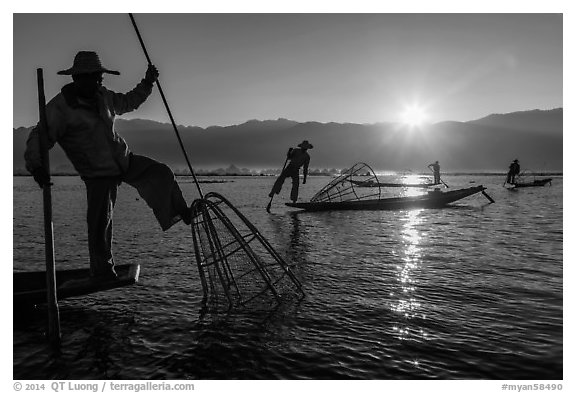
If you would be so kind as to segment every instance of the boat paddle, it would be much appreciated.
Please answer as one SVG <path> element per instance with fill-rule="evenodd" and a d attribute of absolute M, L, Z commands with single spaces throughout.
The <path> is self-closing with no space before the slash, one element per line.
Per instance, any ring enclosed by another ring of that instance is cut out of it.
<path fill-rule="evenodd" d="M 169 107 L 165 96 L 160 83 L 159 79 L 156 79 L 155 82 L 168 115 L 173 129 L 177 138 L 181 149 L 200 196 L 202 198 L 204 198 L 204 194 L 200 186 L 197 178 L 190 161 L 181 137 Z M 132 13 L 128 13 L 129 16 L 139 41 L 144 54 L 149 65 L 153 64 L 147 50 L 137 25 Z"/>
<path fill-rule="evenodd" d="M 274 194 L 272 191 L 272 197 L 271 195 L 270 200 L 268 204 L 267 205 L 266 210 L 269 214 L 270 213 L 271 205 L 273 200 Z M 289 159 L 289 157 L 287 157 L 282 168 L 281 175 L 284 170 L 286 166 Z"/>

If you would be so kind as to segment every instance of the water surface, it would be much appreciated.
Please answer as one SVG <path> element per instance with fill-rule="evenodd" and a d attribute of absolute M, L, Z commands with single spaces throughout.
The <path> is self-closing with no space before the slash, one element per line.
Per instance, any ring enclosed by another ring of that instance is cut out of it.
<path fill-rule="evenodd" d="M 475 195 L 442 209 L 394 211 L 298 213 L 283 205 L 289 195 L 287 184 L 282 194 L 274 199 L 271 215 L 265 212 L 273 177 L 230 177 L 228 183 L 202 184 L 204 190 L 222 193 L 252 221 L 293 268 L 306 293 L 304 301 L 267 315 L 245 309 L 218 316 L 200 316 L 201 286 L 196 268 L 190 229 L 180 223 L 163 233 L 146 205 L 129 185 L 121 186 L 115 213 L 115 262 L 143 264 L 139 283 L 133 286 L 60 302 L 63 353 L 54 355 L 46 345 L 44 309 L 14 318 L 14 379 L 476 379 L 563 379 L 563 274 L 562 177 L 555 177 L 551 186 L 511 191 L 502 188 L 502 176 L 443 176 L 451 189 L 484 184 L 497 204 L 488 205 L 483 195 Z M 88 266 L 84 185 L 78 177 L 55 177 L 53 199 L 56 262 L 59 269 Z M 44 266 L 44 253 L 41 193 L 30 177 L 14 177 L 13 260 L 14 271 L 41 270 Z M 312 177 L 301 188 L 301 199 L 308 199 L 330 180 L 325 177 Z M 188 178 L 180 180 L 186 197 L 191 202 L 196 196 L 195 187 Z"/>

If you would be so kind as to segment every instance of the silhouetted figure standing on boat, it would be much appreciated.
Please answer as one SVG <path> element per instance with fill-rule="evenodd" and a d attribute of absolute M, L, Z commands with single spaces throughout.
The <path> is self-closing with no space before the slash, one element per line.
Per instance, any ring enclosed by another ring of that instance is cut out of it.
<path fill-rule="evenodd" d="M 48 129 L 47 136 L 49 149 L 58 142 L 85 183 L 87 194 L 87 210 L 88 240 L 91 276 L 101 278 L 116 278 L 112 250 L 113 225 L 112 220 L 119 185 L 124 182 L 133 186 L 152 209 L 162 229 L 166 230 L 181 219 L 187 224 L 191 223 L 190 211 L 172 171 L 168 166 L 144 156 L 133 154 L 122 137 L 114 129 L 115 116 L 135 110 L 149 97 L 159 74 L 155 66 L 149 65 L 144 78 L 128 93 L 116 93 L 102 86 L 103 74 L 119 75 L 121 73 L 103 68 L 97 52 L 81 51 L 76 54 L 72 67 L 57 73 L 61 75 L 71 75 L 73 82 L 62 87 L 61 91 L 48 103 L 46 109 Z M 29 134 L 25 155 L 26 167 L 41 187 L 48 183 L 48 171 L 41 165 L 39 142 L 39 132 L 46 132 L 38 125 Z"/>
<path fill-rule="evenodd" d="M 434 184 L 440 184 L 441 180 L 440 179 L 440 168 L 439 161 L 435 161 L 434 163 L 428 165 L 428 167 L 432 169 L 434 177 Z"/>
<path fill-rule="evenodd" d="M 507 175 L 507 179 L 506 182 L 510 184 L 516 184 L 516 176 L 520 174 L 520 166 L 517 158 L 510 164 L 509 169 L 509 171 Z"/>
<path fill-rule="evenodd" d="M 298 198 L 299 184 L 299 169 L 303 167 L 303 184 L 305 184 L 307 179 L 309 162 L 310 162 L 310 157 L 306 150 L 311 149 L 314 147 L 306 140 L 298 145 L 298 148 L 289 148 L 287 155 L 287 159 L 291 161 L 286 166 L 274 184 L 272 190 L 269 195 L 271 198 L 275 194 L 279 194 L 286 178 L 290 177 L 292 180 L 292 186 L 290 198 L 293 202 L 296 202 Z"/>

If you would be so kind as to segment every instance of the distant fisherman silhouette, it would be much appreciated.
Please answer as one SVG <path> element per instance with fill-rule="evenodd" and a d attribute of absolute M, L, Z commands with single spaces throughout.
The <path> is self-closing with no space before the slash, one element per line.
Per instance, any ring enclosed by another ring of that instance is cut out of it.
<path fill-rule="evenodd" d="M 61 91 L 46 105 L 49 149 L 58 142 L 85 183 L 87 194 L 87 222 L 91 277 L 116 278 L 112 250 L 113 229 L 112 220 L 119 185 L 124 182 L 133 186 L 152 209 L 162 229 L 166 230 L 181 219 L 188 225 L 191 220 L 191 214 L 173 173 L 169 167 L 150 158 L 132 153 L 124 140 L 114 129 L 115 116 L 135 110 L 147 99 L 159 74 L 155 66 L 149 65 L 144 79 L 132 90 L 126 93 L 116 93 L 102 86 L 103 73 L 117 75 L 121 74 L 103 67 L 96 52 L 82 50 L 76 54 L 72 68 L 57 72 L 61 75 L 71 75 L 73 82 L 62 87 Z M 42 167 L 39 144 L 40 124 L 30 132 L 25 153 L 26 167 L 41 187 L 47 185 L 49 176 L 47 169 Z"/>
<path fill-rule="evenodd" d="M 289 177 L 292 179 L 292 186 L 290 198 L 293 202 L 296 202 L 298 198 L 299 184 L 299 169 L 303 166 L 303 184 L 306 184 L 308 172 L 308 168 L 310 160 L 310 156 L 307 152 L 308 149 L 312 149 L 314 147 L 306 140 L 298 145 L 298 148 L 289 148 L 287 155 L 287 157 L 290 161 L 284 169 L 274 184 L 272 190 L 269 195 L 271 198 L 275 194 L 279 194 L 286 178 Z"/>
<path fill-rule="evenodd" d="M 440 166 L 438 161 L 436 161 L 433 163 L 427 166 L 433 170 L 434 178 L 434 184 L 440 184 L 441 180 L 440 179 Z"/>
<path fill-rule="evenodd" d="M 517 158 L 510 164 L 509 169 L 509 171 L 507 175 L 507 178 L 506 182 L 510 184 L 516 184 L 516 180 L 515 177 L 520 174 L 520 166 Z"/>

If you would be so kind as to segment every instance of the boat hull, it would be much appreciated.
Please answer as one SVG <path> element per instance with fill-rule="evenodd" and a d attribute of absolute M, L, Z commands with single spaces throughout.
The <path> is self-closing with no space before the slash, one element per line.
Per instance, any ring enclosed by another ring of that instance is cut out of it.
<path fill-rule="evenodd" d="M 416 208 L 439 208 L 456 201 L 483 191 L 487 188 L 481 186 L 477 186 L 468 188 L 444 192 L 438 191 L 433 191 L 423 195 L 407 197 L 347 201 L 341 202 L 316 202 L 286 203 L 287 206 L 311 211 L 355 210 L 396 210 Z"/>
<path fill-rule="evenodd" d="M 514 188 L 538 187 L 541 187 L 548 184 L 551 185 L 552 178 L 545 178 L 547 179 L 534 180 L 533 182 L 527 183 L 519 183 L 515 184 Z"/>
<path fill-rule="evenodd" d="M 408 184 L 398 183 L 384 183 L 369 181 L 359 181 L 351 180 L 349 181 L 358 187 L 365 188 L 383 187 L 381 188 L 427 188 L 441 184 L 439 183 L 426 183 L 420 184 L 412 183 L 414 184 L 406 183 Z"/>
<path fill-rule="evenodd" d="M 118 278 L 116 279 L 95 280 L 90 278 L 90 269 L 84 269 L 62 270 L 56 272 L 57 296 L 58 300 L 85 295 L 106 290 L 122 287 L 136 283 L 139 277 L 140 268 L 139 264 L 115 265 Z M 46 276 L 44 271 L 37 271 L 35 272 L 15 272 L 13 275 L 13 302 L 16 304 L 40 304 L 45 303 L 47 298 L 46 289 Z"/>

